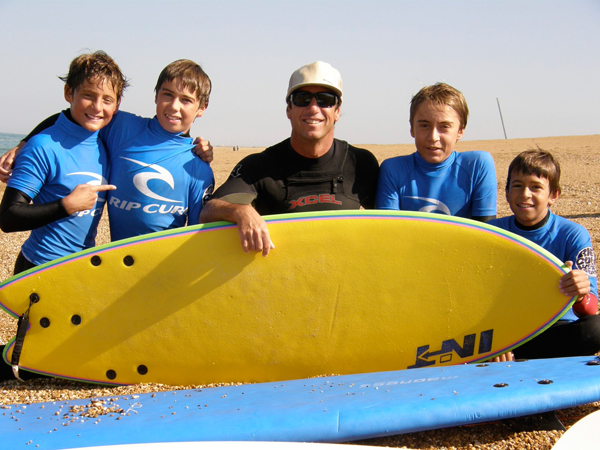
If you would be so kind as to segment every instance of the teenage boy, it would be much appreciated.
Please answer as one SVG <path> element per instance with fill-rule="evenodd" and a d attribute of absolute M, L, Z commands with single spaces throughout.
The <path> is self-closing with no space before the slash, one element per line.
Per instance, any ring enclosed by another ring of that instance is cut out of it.
<path fill-rule="evenodd" d="M 110 154 L 111 182 L 119 190 L 109 197 L 107 206 L 112 240 L 118 240 L 152 232 L 199 223 L 199 215 L 206 195 L 212 192 L 215 181 L 210 166 L 195 156 L 191 149 L 195 147 L 188 133 L 194 121 L 203 115 L 208 105 L 211 88 L 211 80 L 199 65 L 189 60 L 178 60 L 165 67 L 159 76 L 155 89 L 156 116 L 152 119 L 140 117 L 123 111 L 116 114 L 111 124 L 99 134 Z M 208 142 L 202 140 L 198 146 L 203 159 L 212 160 L 212 148 Z M 40 124 L 30 135 L 44 128 L 54 120 L 55 115 Z"/>
<path fill-rule="evenodd" d="M 411 135 L 415 140 L 416 152 L 410 155 L 391 158 L 382 163 L 376 197 L 376 208 L 381 209 L 417 211 L 439 213 L 468 218 L 485 222 L 496 217 L 497 186 L 494 163 L 490 154 L 482 151 L 475 151 L 456 153 L 454 149 L 457 142 L 463 137 L 469 112 L 466 101 L 461 92 L 444 83 L 438 83 L 423 88 L 412 98 L 410 110 L 410 125 Z"/>
<path fill-rule="evenodd" d="M 188 133 L 195 119 L 203 115 L 208 105 L 211 88 L 210 79 L 199 65 L 189 60 L 178 60 L 165 67 L 159 76 L 155 89 L 156 116 L 151 119 L 120 112 L 116 115 L 112 125 L 101 135 L 109 151 L 111 159 L 111 182 L 119 189 L 109 196 L 108 205 L 111 240 L 118 240 L 147 233 L 199 223 L 199 216 L 206 195 L 212 192 L 214 185 L 213 173 L 209 165 L 196 157 L 192 150 L 194 146 Z"/>
<path fill-rule="evenodd" d="M 98 137 L 99 131 L 109 123 L 118 109 L 123 91 L 127 86 L 127 81 L 114 61 L 103 51 L 79 56 L 71 62 L 68 75 L 60 78 L 65 82 L 64 93 L 65 99 L 71 107 L 59 115 L 55 124 L 31 140 L 18 155 L 16 167 L 8 183 L 0 207 L 0 227 L 6 232 L 32 230 L 16 261 L 15 274 L 39 264 L 94 246 L 97 226 L 101 216 L 108 190 L 116 188 L 108 183 L 109 168 L 105 148 Z"/>
<path fill-rule="evenodd" d="M 560 165 L 549 152 L 539 149 L 525 151 L 517 156 L 509 166 L 506 187 L 506 198 L 514 215 L 490 221 L 489 224 L 512 232 L 530 240 L 544 248 L 565 263 L 572 270 L 560 278 L 558 288 L 567 297 L 578 296 L 571 311 L 567 312 L 559 321 L 537 337 L 517 348 L 502 360 L 509 360 L 513 357 L 527 359 L 592 355 L 600 350 L 600 318 L 597 314 L 598 305 L 597 275 L 593 249 L 589 233 L 584 227 L 552 213 L 549 208 L 558 200 L 560 193 Z"/>
<path fill-rule="evenodd" d="M 356 148 L 343 141 L 334 139 L 334 125 L 340 119 L 342 98 L 342 82 L 340 73 L 328 63 L 318 61 L 304 66 L 292 73 L 286 97 L 287 107 L 286 112 L 292 128 L 291 137 L 259 153 L 246 157 L 235 167 L 227 180 L 214 194 L 201 213 L 201 222 L 224 220 L 237 223 L 244 251 L 259 251 L 265 256 L 274 248 L 266 224 L 260 215 L 281 213 L 348 209 L 373 208 L 379 167 L 376 158 L 367 150 Z"/>

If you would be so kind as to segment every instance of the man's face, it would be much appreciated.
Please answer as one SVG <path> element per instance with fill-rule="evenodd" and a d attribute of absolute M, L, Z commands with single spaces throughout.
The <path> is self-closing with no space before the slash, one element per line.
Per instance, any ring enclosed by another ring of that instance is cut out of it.
<path fill-rule="evenodd" d="M 451 155 L 457 142 L 461 139 L 464 133 L 464 128 L 462 128 L 459 116 L 454 109 L 446 105 L 437 105 L 430 101 L 427 101 L 418 107 L 413 120 L 413 125 L 411 129 L 411 134 L 415 139 L 415 145 L 418 153 L 427 163 L 436 164 L 443 162 Z"/>
<path fill-rule="evenodd" d="M 319 141 L 325 139 L 333 139 L 334 129 L 335 123 L 339 120 L 341 112 L 339 104 L 328 108 L 318 106 L 315 98 L 313 98 L 308 106 L 302 107 L 295 106 L 293 103 L 287 107 L 287 117 L 290 119 L 292 128 L 292 138 L 309 142 Z M 332 91 L 320 86 L 304 86 L 293 93 L 303 92 L 316 93 L 325 92 L 332 93 Z"/>

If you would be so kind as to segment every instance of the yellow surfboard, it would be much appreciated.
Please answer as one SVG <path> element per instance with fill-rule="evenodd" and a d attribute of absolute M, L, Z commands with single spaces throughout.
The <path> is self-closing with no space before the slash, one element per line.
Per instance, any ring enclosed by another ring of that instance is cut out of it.
<path fill-rule="evenodd" d="M 116 242 L 66 257 L 11 278 L 0 285 L 0 304 L 15 317 L 30 309 L 30 325 L 25 337 L 19 366 L 28 370 L 87 381 L 120 384 L 147 382 L 182 385 L 222 382 L 261 382 L 301 378 L 319 375 L 359 373 L 481 361 L 514 348 L 547 328 L 570 308 L 573 301 L 558 292 L 558 280 L 566 271 L 561 262 L 537 245 L 500 229 L 477 222 L 435 214 L 375 211 L 278 215 L 266 218 L 276 247 L 268 257 L 242 252 L 236 226 L 223 222 L 161 232 Z M 10 361 L 15 339 L 5 350 L 5 360 Z"/>

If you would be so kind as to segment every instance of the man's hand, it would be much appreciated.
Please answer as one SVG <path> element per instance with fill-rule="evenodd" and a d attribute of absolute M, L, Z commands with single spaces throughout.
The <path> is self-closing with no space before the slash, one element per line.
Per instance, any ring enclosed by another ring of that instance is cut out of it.
<path fill-rule="evenodd" d="M 25 144 L 22 140 L 18 145 L 6 152 L 4 155 L 0 156 L 0 182 L 7 183 L 12 173 L 14 162 L 15 157 Z"/>
<path fill-rule="evenodd" d="M 238 230 L 243 250 L 246 252 L 254 251 L 261 252 L 263 256 L 267 256 L 271 250 L 275 247 L 270 237 L 267 225 L 264 220 L 251 205 L 235 204 L 219 199 L 210 199 L 203 208 L 200 214 L 200 223 L 205 223 L 223 220 L 238 224 Z"/>
<path fill-rule="evenodd" d="M 75 187 L 71 193 L 67 197 L 63 198 L 62 203 L 67 213 L 70 215 L 76 212 L 89 210 L 95 206 L 98 198 L 98 192 L 111 190 L 115 190 L 117 186 L 111 185 L 98 185 L 82 184 Z"/>
<path fill-rule="evenodd" d="M 246 252 L 254 251 L 259 252 L 265 257 L 269 254 L 270 250 L 275 248 L 271 240 L 267 225 L 263 218 L 259 215 L 253 207 L 249 205 L 239 205 L 237 212 L 237 217 L 238 231 L 241 241 L 243 250 Z"/>
<path fill-rule="evenodd" d="M 193 150 L 195 154 L 199 157 L 205 162 L 209 164 L 213 161 L 213 147 L 208 140 L 203 140 L 202 137 L 196 137 L 193 143 L 195 146 Z"/>
<path fill-rule="evenodd" d="M 559 290 L 568 297 L 577 296 L 579 302 L 586 294 L 590 293 L 590 283 L 587 274 L 581 270 L 575 269 L 562 276 L 559 281 Z M 569 269 L 572 269 L 573 263 L 572 261 L 566 261 L 565 264 Z"/>

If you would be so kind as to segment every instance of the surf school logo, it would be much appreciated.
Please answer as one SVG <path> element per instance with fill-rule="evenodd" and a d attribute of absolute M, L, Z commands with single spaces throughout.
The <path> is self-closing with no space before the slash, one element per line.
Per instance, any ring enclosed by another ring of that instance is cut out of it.
<path fill-rule="evenodd" d="M 477 334 L 471 334 L 464 337 L 462 346 L 453 339 L 443 341 L 440 350 L 430 351 L 430 345 L 424 345 L 417 348 L 416 353 L 416 360 L 414 365 L 406 367 L 409 369 L 424 367 L 433 365 L 437 363 L 441 364 L 450 362 L 455 353 L 462 359 L 474 356 L 477 338 Z M 478 354 L 482 355 L 491 352 L 493 336 L 493 329 L 480 332 L 478 350 Z"/>
<path fill-rule="evenodd" d="M 435 213 L 433 212 L 443 213 L 448 215 L 452 215 L 449 208 L 442 202 L 436 199 L 414 196 L 407 196 L 403 198 L 414 199 L 424 201 L 432 204 L 423 207 L 419 209 L 419 212 Z"/>

